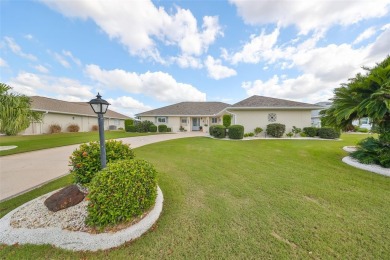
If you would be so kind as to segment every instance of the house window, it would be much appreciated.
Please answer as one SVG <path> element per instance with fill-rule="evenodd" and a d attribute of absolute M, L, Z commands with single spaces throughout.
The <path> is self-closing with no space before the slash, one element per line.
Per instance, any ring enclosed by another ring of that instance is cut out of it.
<path fill-rule="evenodd" d="M 274 113 L 269 113 L 268 116 L 268 121 L 271 122 L 275 122 L 277 118 L 276 114 Z"/>
<path fill-rule="evenodd" d="M 211 118 L 211 123 L 213 124 L 217 124 L 218 122 L 218 118 Z"/>
<path fill-rule="evenodd" d="M 167 122 L 166 117 L 157 117 L 157 122 L 160 123 L 166 123 Z"/>
<path fill-rule="evenodd" d="M 181 123 L 183 124 L 187 124 L 187 118 L 181 118 Z"/>

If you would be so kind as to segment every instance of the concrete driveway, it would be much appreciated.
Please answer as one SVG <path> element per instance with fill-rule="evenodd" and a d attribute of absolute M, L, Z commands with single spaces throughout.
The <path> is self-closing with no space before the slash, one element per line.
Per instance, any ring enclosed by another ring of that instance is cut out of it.
<path fill-rule="evenodd" d="M 80 145 L 71 145 L 62 147 L 48 149 L 24 153 L 0 157 L 0 201 L 8 199 L 40 186 L 50 181 L 65 175 L 69 173 L 69 157 L 74 150 Z M 125 143 L 130 144 L 131 148 L 136 148 L 144 145 L 169 140 L 189 137 L 204 136 L 206 133 L 198 132 L 182 132 L 184 133 L 164 134 L 124 138 L 118 139 Z"/>

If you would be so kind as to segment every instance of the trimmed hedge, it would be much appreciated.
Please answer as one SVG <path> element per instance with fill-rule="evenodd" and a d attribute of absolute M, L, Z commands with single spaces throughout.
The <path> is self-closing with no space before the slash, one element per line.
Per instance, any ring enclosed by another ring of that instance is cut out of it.
<path fill-rule="evenodd" d="M 243 139 L 244 133 L 244 126 L 240 125 L 232 125 L 228 127 L 228 135 L 230 139 Z"/>
<path fill-rule="evenodd" d="M 150 129 L 151 126 L 155 126 L 154 125 L 151 121 L 145 120 L 146 121 L 138 122 L 137 122 L 136 126 L 137 132 L 151 132 Z"/>
<path fill-rule="evenodd" d="M 266 130 L 267 135 L 269 135 L 273 137 L 278 137 L 276 138 L 282 137 L 285 131 L 285 126 L 284 124 L 276 123 L 271 123 L 273 124 L 268 124 Z"/>
<path fill-rule="evenodd" d="M 131 127 L 134 126 L 134 120 L 132 119 L 126 119 L 124 120 L 125 130 L 127 132 L 136 132 L 134 131 L 130 131 L 134 128 Z"/>
<path fill-rule="evenodd" d="M 223 116 L 223 124 L 226 128 L 230 126 L 231 124 L 231 120 L 232 116 L 227 114 L 226 114 L 224 115 Z"/>
<path fill-rule="evenodd" d="M 157 173 L 152 164 L 144 160 L 122 160 L 117 162 L 111 163 L 104 169 L 96 174 L 89 187 L 89 192 L 88 197 L 90 201 L 87 208 L 88 212 L 86 220 L 87 225 L 99 228 L 100 230 L 108 226 L 131 220 L 135 217 L 140 216 L 154 205 L 157 195 L 157 182 L 156 177 Z"/>
<path fill-rule="evenodd" d="M 215 125 L 213 129 L 213 136 L 217 138 L 225 138 L 226 132 L 226 127 L 222 125 Z"/>
<path fill-rule="evenodd" d="M 314 137 L 318 135 L 317 134 L 318 129 L 315 127 L 305 127 L 304 126 L 303 131 L 306 135 L 306 136 L 310 137 Z"/>
<path fill-rule="evenodd" d="M 149 128 L 149 132 L 157 132 L 157 126 L 155 125 L 150 125 Z"/>
<path fill-rule="evenodd" d="M 332 128 L 325 127 L 323 128 L 318 129 L 318 135 L 320 138 L 327 139 L 336 139 L 340 137 L 340 132 Z"/>
<path fill-rule="evenodd" d="M 126 132 L 136 132 L 137 131 L 136 126 L 132 125 L 126 127 Z"/>
<path fill-rule="evenodd" d="M 158 126 L 158 132 L 167 132 L 167 125 L 163 124 L 162 124 Z"/>
<path fill-rule="evenodd" d="M 168 127 L 167 128 L 167 132 L 172 132 L 172 128 Z"/>
<path fill-rule="evenodd" d="M 77 124 L 70 124 L 67 128 L 68 132 L 79 132 L 80 128 Z"/>
<path fill-rule="evenodd" d="M 90 183 L 90 182 L 97 172 L 101 170 L 100 150 L 100 146 L 99 142 L 91 142 L 89 143 L 81 144 L 79 148 L 74 151 L 70 157 L 71 172 L 74 173 L 74 182 L 79 183 L 83 185 Z M 128 144 L 123 144 L 122 141 L 113 140 L 109 140 L 105 143 L 106 147 L 106 157 L 107 163 L 113 162 L 119 160 L 128 159 L 132 159 L 135 157 L 134 153 Z"/>

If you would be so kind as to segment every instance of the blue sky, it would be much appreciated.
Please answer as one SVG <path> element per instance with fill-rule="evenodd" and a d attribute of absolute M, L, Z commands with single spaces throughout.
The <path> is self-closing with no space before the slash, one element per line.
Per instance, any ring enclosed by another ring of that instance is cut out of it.
<path fill-rule="evenodd" d="M 182 101 L 221 101 L 233 104 L 253 94 L 312 103 L 326 101 L 333 96 L 333 90 L 361 70 L 361 66 L 372 66 L 390 54 L 390 0 L 291 1 L 283 0 L 241 1 L 237 0 L 223 1 L 158 1 L 118 0 L 92 1 L 88 0 L 58 1 L 23 1 L 1 0 L 0 63 L 0 81 L 11 85 L 15 91 L 28 95 L 40 95 L 68 101 L 90 101 L 98 92 L 112 104 L 112 109 L 130 116 L 140 112 Z"/>

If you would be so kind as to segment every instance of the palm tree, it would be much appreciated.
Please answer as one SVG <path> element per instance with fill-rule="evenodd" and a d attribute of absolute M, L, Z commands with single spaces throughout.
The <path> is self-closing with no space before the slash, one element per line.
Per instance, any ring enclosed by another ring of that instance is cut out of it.
<path fill-rule="evenodd" d="M 379 63 L 373 69 L 363 68 L 367 71 L 367 75 L 358 74 L 347 83 L 342 84 L 340 88 L 336 88 L 332 106 L 328 109 L 322 112 L 323 116 L 323 122 L 328 125 L 344 129 L 353 122 L 351 121 L 365 117 L 369 117 L 378 131 L 379 135 L 379 139 L 370 138 L 363 140 L 360 144 L 360 149 L 351 155 L 362 162 L 369 163 L 377 163 L 390 168 L 390 55 L 386 59 Z"/>
<path fill-rule="evenodd" d="M 12 88 L 6 84 L 0 82 L 0 132 L 4 133 L 7 135 L 15 135 L 22 131 L 28 127 L 32 121 L 40 121 L 42 118 L 42 114 L 37 112 L 31 111 L 30 98 L 24 95 L 15 94 L 8 91 L 12 90 Z"/>

